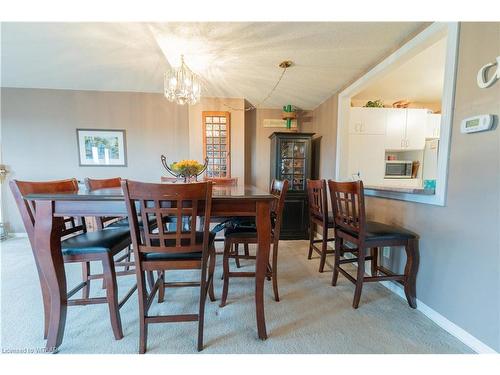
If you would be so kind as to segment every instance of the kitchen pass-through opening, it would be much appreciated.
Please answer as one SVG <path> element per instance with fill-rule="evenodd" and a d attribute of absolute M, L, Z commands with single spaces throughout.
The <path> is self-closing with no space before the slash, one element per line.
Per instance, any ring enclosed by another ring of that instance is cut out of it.
<path fill-rule="evenodd" d="M 339 94 L 338 137 L 336 179 L 341 180 L 362 180 L 368 195 L 440 205 L 445 204 L 446 182 L 450 139 L 458 41 L 458 23 L 434 23 L 419 34 Z"/>

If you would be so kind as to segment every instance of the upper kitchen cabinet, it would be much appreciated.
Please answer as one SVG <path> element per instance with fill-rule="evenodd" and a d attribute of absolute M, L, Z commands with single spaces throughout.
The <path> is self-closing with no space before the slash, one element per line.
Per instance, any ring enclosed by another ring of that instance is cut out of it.
<path fill-rule="evenodd" d="M 425 142 L 426 128 L 429 111 L 426 109 L 407 109 L 406 134 L 405 147 L 403 148 L 410 150 L 423 150 L 425 147 Z"/>
<path fill-rule="evenodd" d="M 406 110 L 390 108 L 385 110 L 387 113 L 387 121 L 385 143 L 385 148 L 391 150 L 395 150 L 404 148 L 404 141 L 406 137 Z"/>
<path fill-rule="evenodd" d="M 384 135 L 386 131 L 387 112 L 382 108 L 353 107 L 352 107 L 350 113 L 349 130 L 350 134 L 367 135 Z"/>
<path fill-rule="evenodd" d="M 425 146 L 425 142 L 428 117 L 428 109 L 386 109 L 387 113 L 387 123 L 385 148 L 388 150 L 423 150 Z"/>
<path fill-rule="evenodd" d="M 441 114 L 428 114 L 426 126 L 426 138 L 431 139 L 439 139 L 440 137 Z"/>

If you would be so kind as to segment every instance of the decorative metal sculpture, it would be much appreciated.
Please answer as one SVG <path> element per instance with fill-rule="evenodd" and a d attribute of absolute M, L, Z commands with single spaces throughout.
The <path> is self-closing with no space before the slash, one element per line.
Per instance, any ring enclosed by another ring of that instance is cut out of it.
<path fill-rule="evenodd" d="M 197 177 L 201 175 L 207 169 L 208 163 L 208 158 L 206 158 L 204 163 L 202 167 L 198 172 L 193 174 L 189 173 L 190 174 L 176 172 L 168 165 L 166 157 L 163 155 L 161 155 L 161 160 L 162 164 L 167 171 L 168 172 L 175 177 L 178 178 L 182 177 L 183 178 L 185 183 L 189 181 L 187 180 L 193 177 L 194 177 L 196 182 L 197 181 Z"/>

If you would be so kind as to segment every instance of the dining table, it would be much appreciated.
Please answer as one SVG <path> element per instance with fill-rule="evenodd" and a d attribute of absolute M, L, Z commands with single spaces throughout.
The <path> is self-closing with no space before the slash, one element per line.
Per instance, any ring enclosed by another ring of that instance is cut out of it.
<path fill-rule="evenodd" d="M 77 191 L 52 194 L 25 194 L 24 198 L 35 203 L 36 211 L 33 237 L 35 258 L 44 277 L 42 288 L 45 316 L 48 326 L 46 349 L 50 351 L 57 351 L 63 340 L 68 303 L 67 292 L 67 284 L 62 253 L 60 232 L 64 217 L 126 217 L 127 213 L 124 197 L 121 188 L 111 188 L 90 191 L 81 183 Z M 227 186 L 223 185 L 214 185 L 212 199 L 211 218 L 234 217 L 255 217 L 258 241 L 256 257 L 255 286 L 255 307 L 258 339 L 267 339 L 264 305 L 264 285 L 268 264 L 271 241 L 271 204 L 276 198 L 271 194 L 254 186 L 246 185 Z"/>

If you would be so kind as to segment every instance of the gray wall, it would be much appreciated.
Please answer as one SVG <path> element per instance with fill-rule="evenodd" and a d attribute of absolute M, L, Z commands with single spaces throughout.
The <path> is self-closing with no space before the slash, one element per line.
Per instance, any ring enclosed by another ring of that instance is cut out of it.
<path fill-rule="evenodd" d="M 11 172 L 9 178 L 32 180 L 44 180 L 74 177 L 81 179 L 88 176 L 100 178 L 117 176 L 154 182 L 158 182 L 164 171 L 160 161 L 160 154 L 166 154 L 169 160 L 178 160 L 189 156 L 188 150 L 189 144 L 188 110 L 186 106 L 180 106 L 170 103 L 160 94 L 136 93 L 1 88 L 2 159 Z M 128 167 L 78 167 L 76 128 L 126 129 Z M 3 215 L 12 232 L 25 232 L 9 188 L 6 182 L 2 187 Z"/>
<path fill-rule="evenodd" d="M 496 56 L 500 55 L 500 23 L 461 23 L 461 29 L 454 115 L 449 164 L 448 189 L 446 206 L 442 207 L 378 198 L 367 198 L 367 211 L 370 219 L 404 226 L 420 234 L 420 248 L 421 260 L 417 283 L 417 298 L 495 350 L 500 351 L 500 136 L 500 129 L 488 132 L 465 135 L 460 133 L 460 121 L 469 116 L 482 113 L 500 114 L 500 82 L 488 89 L 478 89 L 476 82 L 477 71 L 484 64 L 495 61 Z M 333 95 L 314 111 L 314 130 L 323 135 L 320 173 L 322 178 L 335 178 L 336 116 L 337 96 Z M 400 269 L 405 258 L 393 250 L 391 262 L 394 269 Z"/>

